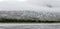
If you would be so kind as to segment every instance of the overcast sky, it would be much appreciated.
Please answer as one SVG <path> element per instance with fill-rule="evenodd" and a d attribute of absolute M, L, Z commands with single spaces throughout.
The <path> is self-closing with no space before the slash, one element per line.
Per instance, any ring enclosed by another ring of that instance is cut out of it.
<path fill-rule="evenodd" d="M 12 11 L 17 10 L 15 11 L 20 10 L 28 10 L 41 11 L 47 11 L 54 12 L 52 11 L 56 12 L 60 12 L 60 0 L 0 0 L 0 10 L 3 11 L 1 10 L 5 11 L 9 10 L 10 11 L 14 10 Z M 51 5 L 52 7 L 51 8 L 46 5 Z"/>

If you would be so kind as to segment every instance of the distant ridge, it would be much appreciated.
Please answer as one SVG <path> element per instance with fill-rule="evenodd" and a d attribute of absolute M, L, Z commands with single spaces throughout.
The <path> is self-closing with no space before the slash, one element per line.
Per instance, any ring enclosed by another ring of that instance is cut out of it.
<path fill-rule="evenodd" d="M 45 20 L 52 21 L 60 21 L 60 14 L 59 16 L 60 13 L 56 13 L 55 11 L 55 13 L 47 12 L 39 11 L 41 12 L 29 11 L 0 11 L 0 18 L 5 18 L 18 19 L 27 19 L 36 20 L 40 20 L 47 21 Z"/>

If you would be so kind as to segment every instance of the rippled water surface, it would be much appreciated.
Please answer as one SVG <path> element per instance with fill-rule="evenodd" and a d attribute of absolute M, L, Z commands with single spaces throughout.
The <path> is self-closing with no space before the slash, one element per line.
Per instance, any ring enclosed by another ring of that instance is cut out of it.
<path fill-rule="evenodd" d="M 1 24 L 0 29 L 60 29 L 60 25 L 2 25 Z"/>

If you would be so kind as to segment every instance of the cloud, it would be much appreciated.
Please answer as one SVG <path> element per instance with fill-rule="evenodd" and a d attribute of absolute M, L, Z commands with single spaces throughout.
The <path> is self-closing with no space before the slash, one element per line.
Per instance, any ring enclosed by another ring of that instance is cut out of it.
<path fill-rule="evenodd" d="M 25 2 L 21 2 L 17 0 L 5 0 L 2 2 L 0 2 L 0 8 L 1 12 L 3 9 L 4 11 L 7 10 L 11 10 L 9 11 L 13 10 L 17 10 L 15 11 L 20 10 L 28 10 L 41 11 L 48 11 L 46 10 L 51 11 L 55 11 L 55 10 L 59 11 L 60 7 L 60 0 L 28 0 Z M 52 8 L 49 8 L 47 5 L 47 4 L 52 6 Z M 57 8 L 58 8 L 58 9 L 57 10 Z"/>

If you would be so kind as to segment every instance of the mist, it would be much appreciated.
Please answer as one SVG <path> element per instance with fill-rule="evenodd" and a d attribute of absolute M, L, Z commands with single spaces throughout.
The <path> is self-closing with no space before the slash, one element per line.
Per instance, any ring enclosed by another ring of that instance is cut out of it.
<path fill-rule="evenodd" d="M 24 10 L 37 11 L 42 11 L 55 12 L 60 12 L 59 8 L 60 10 L 60 3 L 59 5 L 60 1 L 60 0 L 0 0 L 0 11 L 17 11 Z M 46 5 L 51 5 L 52 7 L 51 8 Z"/>

